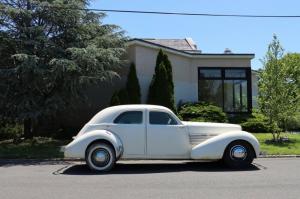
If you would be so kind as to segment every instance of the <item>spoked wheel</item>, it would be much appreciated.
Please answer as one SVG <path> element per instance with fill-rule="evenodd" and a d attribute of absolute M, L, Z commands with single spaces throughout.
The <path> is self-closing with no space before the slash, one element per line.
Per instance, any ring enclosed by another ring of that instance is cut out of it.
<path fill-rule="evenodd" d="M 86 154 L 86 162 L 90 169 L 96 171 L 108 171 L 112 169 L 115 164 L 116 160 L 115 153 L 114 149 L 109 145 L 104 143 L 96 143 L 94 144 L 93 144 L 87 149 Z"/>
<path fill-rule="evenodd" d="M 231 143 L 230 143 L 226 149 L 223 157 L 224 163 L 228 166 L 232 168 L 238 169 L 241 168 L 245 168 L 250 166 L 255 156 L 254 152 L 251 146 L 248 142 L 244 141 L 235 141 Z"/>

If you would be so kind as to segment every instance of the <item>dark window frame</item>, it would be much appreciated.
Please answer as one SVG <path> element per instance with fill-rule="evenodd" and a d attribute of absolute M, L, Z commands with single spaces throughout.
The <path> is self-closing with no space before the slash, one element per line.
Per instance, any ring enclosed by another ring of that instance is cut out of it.
<path fill-rule="evenodd" d="M 225 110 L 224 87 L 224 81 L 227 80 L 246 80 L 247 82 L 247 111 L 243 111 L 227 112 L 226 110 L 226 113 L 231 114 L 244 114 L 244 113 L 248 114 L 252 112 L 252 90 L 251 67 L 198 67 L 198 93 L 200 88 L 199 81 L 200 80 L 221 80 L 222 82 L 222 107 L 223 111 Z M 217 69 L 221 70 L 221 77 L 201 77 L 200 74 L 200 70 L 202 69 L 206 70 L 207 69 Z M 246 76 L 244 77 L 226 77 L 225 74 L 225 70 L 227 69 L 232 70 L 236 69 L 237 70 L 241 70 L 241 69 L 245 70 L 246 74 Z M 198 100 L 200 100 L 199 97 L 199 92 L 198 95 Z"/>
<path fill-rule="evenodd" d="M 151 125 L 159 125 L 170 126 L 174 126 L 179 125 L 179 122 L 175 119 L 177 118 L 175 118 L 169 113 L 163 111 L 155 110 L 151 110 L 147 113 L 149 113 L 148 116 L 149 114 L 149 119 L 148 123 Z M 159 113 L 163 113 L 168 115 L 175 123 L 176 121 L 176 124 L 161 124 L 151 123 L 151 113 L 152 113 L 154 112 Z"/>
<path fill-rule="evenodd" d="M 138 110 L 134 111 L 125 111 L 119 114 L 114 118 L 113 123 L 116 124 L 121 125 L 119 124 L 124 125 L 134 125 L 143 124 L 144 116 L 144 112 L 141 110 Z M 121 116 L 125 114 L 129 113 L 132 112 L 136 112 L 141 113 L 141 122 L 139 123 L 118 123 L 118 121 L 117 121 Z"/>

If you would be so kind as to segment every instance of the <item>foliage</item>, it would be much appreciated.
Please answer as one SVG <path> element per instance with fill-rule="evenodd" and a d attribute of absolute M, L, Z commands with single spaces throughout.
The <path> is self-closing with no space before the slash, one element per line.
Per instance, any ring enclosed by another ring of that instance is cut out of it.
<path fill-rule="evenodd" d="M 245 132 L 246 131 L 253 133 L 264 133 L 269 132 L 269 128 L 270 129 L 268 125 L 265 121 L 261 121 L 261 120 L 254 118 L 250 118 L 252 119 L 249 119 L 245 122 L 241 123 L 242 128 Z"/>
<path fill-rule="evenodd" d="M 0 115 L 24 122 L 24 132 L 26 137 L 32 137 L 32 124 L 41 117 L 48 116 L 54 117 L 60 111 L 86 100 L 83 89 L 89 86 L 100 83 L 117 75 L 115 69 L 122 64 L 121 57 L 125 51 L 124 47 L 126 39 L 118 26 L 102 24 L 102 19 L 106 16 L 102 13 L 96 13 L 84 10 L 88 5 L 89 1 L 73 0 L 40 1 L 26 0 L 0 0 L 1 11 L 0 16 L 0 86 L 1 90 L 0 97 Z"/>
<path fill-rule="evenodd" d="M 39 137 L 33 137 L 32 139 L 28 139 L 22 140 L 21 139 L 19 143 L 17 143 L 11 140 L 8 140 L 0 142 L 0 158 L 31 158 L 29 159 L 36 158 L 63 158 L 63 154 L 60 150 L 60 147 L 68 143 L 70 141 L 59 141 L 51 138 Z"/>
<path fill-rule="evenodd" d="M 147 103 L 152 104 L 164 106 L 169 108 L 176 113 L 176 109 L 174 97 L 174 86 L 172 74 L 172 68 L 171 63 L 166 54 L 164 54 L 162 50 L 160 50 L 157 56 L 155 71 L 151 82 L 149 88 Z"/>
<path fill-rule="evenodd" d="M 126 87 L 114 92 L 111 98 L 110 105 L 110 106 L 114 106 L 124 104 L 140 104 L 141 102 L 141 98 L 140 87 L 136 72 L 136 68 L 134 63 L 133 62 L 130 66 L 126 84 Z"/>
<path fill-rule="evenodd" d="M 112 96 L 110 102 L 110 106 L 116 106 L 121 104 L 119 96 L 119 91 L 115 91 Z"/>
<path fill-rule="evenodd" d="M 128 75 L 126 86 L 126 90 L 128 94 L 129 102 L 131 104 L 140 104 L 141 102 L 141 95 L 139 81 L 137 77 L 135 64 L 133 62 L 130 67 L 130 69 Z"/>
<path fill-rule="evenodd" d="M 289 118 L 286 122 L 286 130 L 291 131 L 300 131 L 300 111 L 298 111 L 295 115 L 295 116 Z"/>
<path fill-rule="evenodd" d="M 23 129 L 21 125 L 13 123 L 6 123 L 0 126 L 0 141 L 2 140 L 13 139 L 17 139 L 21 137 Z"/>
<path fill-rule="evenodd" d="M 258 84 L 259 88 L 259 96 L 258 100 L 260 109 L 263 114 L 267 117 L 268 121 L 268 125 L 273 126 L 272 131 L 273 136 L 274 140 L 278 140 L 280 136 L 280 132 L 278 127 L 283 125 L 284 127 L 288 119 L 298 110 L 299 102 L 299 89 L 296 85 L 294 80 L 290 79 L 293 77 L 289 73 L 289 66 L 288 62 L 284 61 L 283 56 L 284 52 L 275 34 L 273 40 L 269 45 L 267 53 L 262 61 L 263 65 L 263 69 L 259 72 L 259 80 Z"/>
<path fill-rule="evenodd" d="M 189 121 L 193 121 L 212 122 L 227 122 L 228 120 L 226 115 L 221 108 L 211 104 L 203 102 L 200 102 L 196 103 L 188 103 L 184 105 L 180 108 L 179 114 L 183 119 L 184 120 Z"/>

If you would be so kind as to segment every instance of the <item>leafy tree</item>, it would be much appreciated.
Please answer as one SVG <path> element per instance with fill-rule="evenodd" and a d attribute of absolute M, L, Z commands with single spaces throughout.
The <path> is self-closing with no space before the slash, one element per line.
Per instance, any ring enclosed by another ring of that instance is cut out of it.
<path fill-rule="evenodd" d="M 165 106 L 176 112 L 176 109 L 174 97 L 174 87 L 172 75 L 172 67 L 167 55 L 162 52 L 164 51 L 160 50 L 157 57 L 156 65 L 155 69 L 155 73 L 150 84 L 147 103 L 149 104 L 153 104 Z"/>
<path fill-rule="evenodd" d="M 283 93 L 285 100 L 285 110 L 286 111 L 282 112 L 280 124 L 284 129 L 285 131 L 289 128 L 289 124 L 296 116 L 300 111 L 300 54 L 296 53 L 288 53 L 282 58 L 282 62 L 283 66 L 285 79 L 284 84 L 285 89 Z"/>
<path fill-rule="evenodd" d="M 39 117 L 50 116 L 54 117 L 60 111 L 73 106 L 86 99 L 82 90 L 88 86 L 100 83 L 117 75 L 115 69 L 123 63 L 120 58 L 124 52 L 124 46 L 126 39 L 122 31 L 116 25 L 106 25 L 101 22 L 106 15 L 84 10 L 90 2 L 79 0 L 64 0 L 48 1 L 40 0 L 36 1 L 30 0 L 0 0 L 0 72 L 0 101 L 1 117 L 22 121 L 24 125 L 24 134 L 26 138 L 32 136 L 32 125 Z"/>
<path fill-rule="evenodd" d="M 139 81 L 137 77 L 135 64 L 133 62 L 130 66 L 130 69 L 128 75 L 126 86 L 126 90 L 128 94 L 129 102 L 131 104 L 140 104 L 141 102 L 141 97 Z"/>
<path fill-rule="evenodd" d="M 272 131 L 274 141 L 280 139 L 280 130 L 278 127 L 294 114 L 297 107 L 298 101 L 299 90 L 297 90 L 295 84 L 291 81 L 290 76 L 288 72 L 289 71 L 288 62 L 283 59 L 284 50 L 275 34 L 273 40 L 269 45 L 267 53 L 262 61 L 263 65 L 263 69 L 260 71 L 258 84 L 259 88 L 259 104 L 261 111 L 268 119 L 268 125 L 273 126 Z"/>

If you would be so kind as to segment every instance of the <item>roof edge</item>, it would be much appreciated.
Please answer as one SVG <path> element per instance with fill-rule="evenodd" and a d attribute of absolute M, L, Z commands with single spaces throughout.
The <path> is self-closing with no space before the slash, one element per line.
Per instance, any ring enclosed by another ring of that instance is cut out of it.
<path fill-rule="evenodd" d="M 175 54 L 177 54 L 188 57 L 214 58 L 239 58 L 252 59 L 256 56 L 255 55 L 254 53 L 236 53 L 232 54 L 214 53 L 194 53 L 183 51 L 173 48 L 166 46 L 165 46 L 148 41 L 141 39 L 137 38 L 133 38 L 128 41 L 128 44 L 129 46 L 133 44 L 139 44 L 143 46 L 152 48 L 157 49 L 165 49 L 165 50 Z"/>

